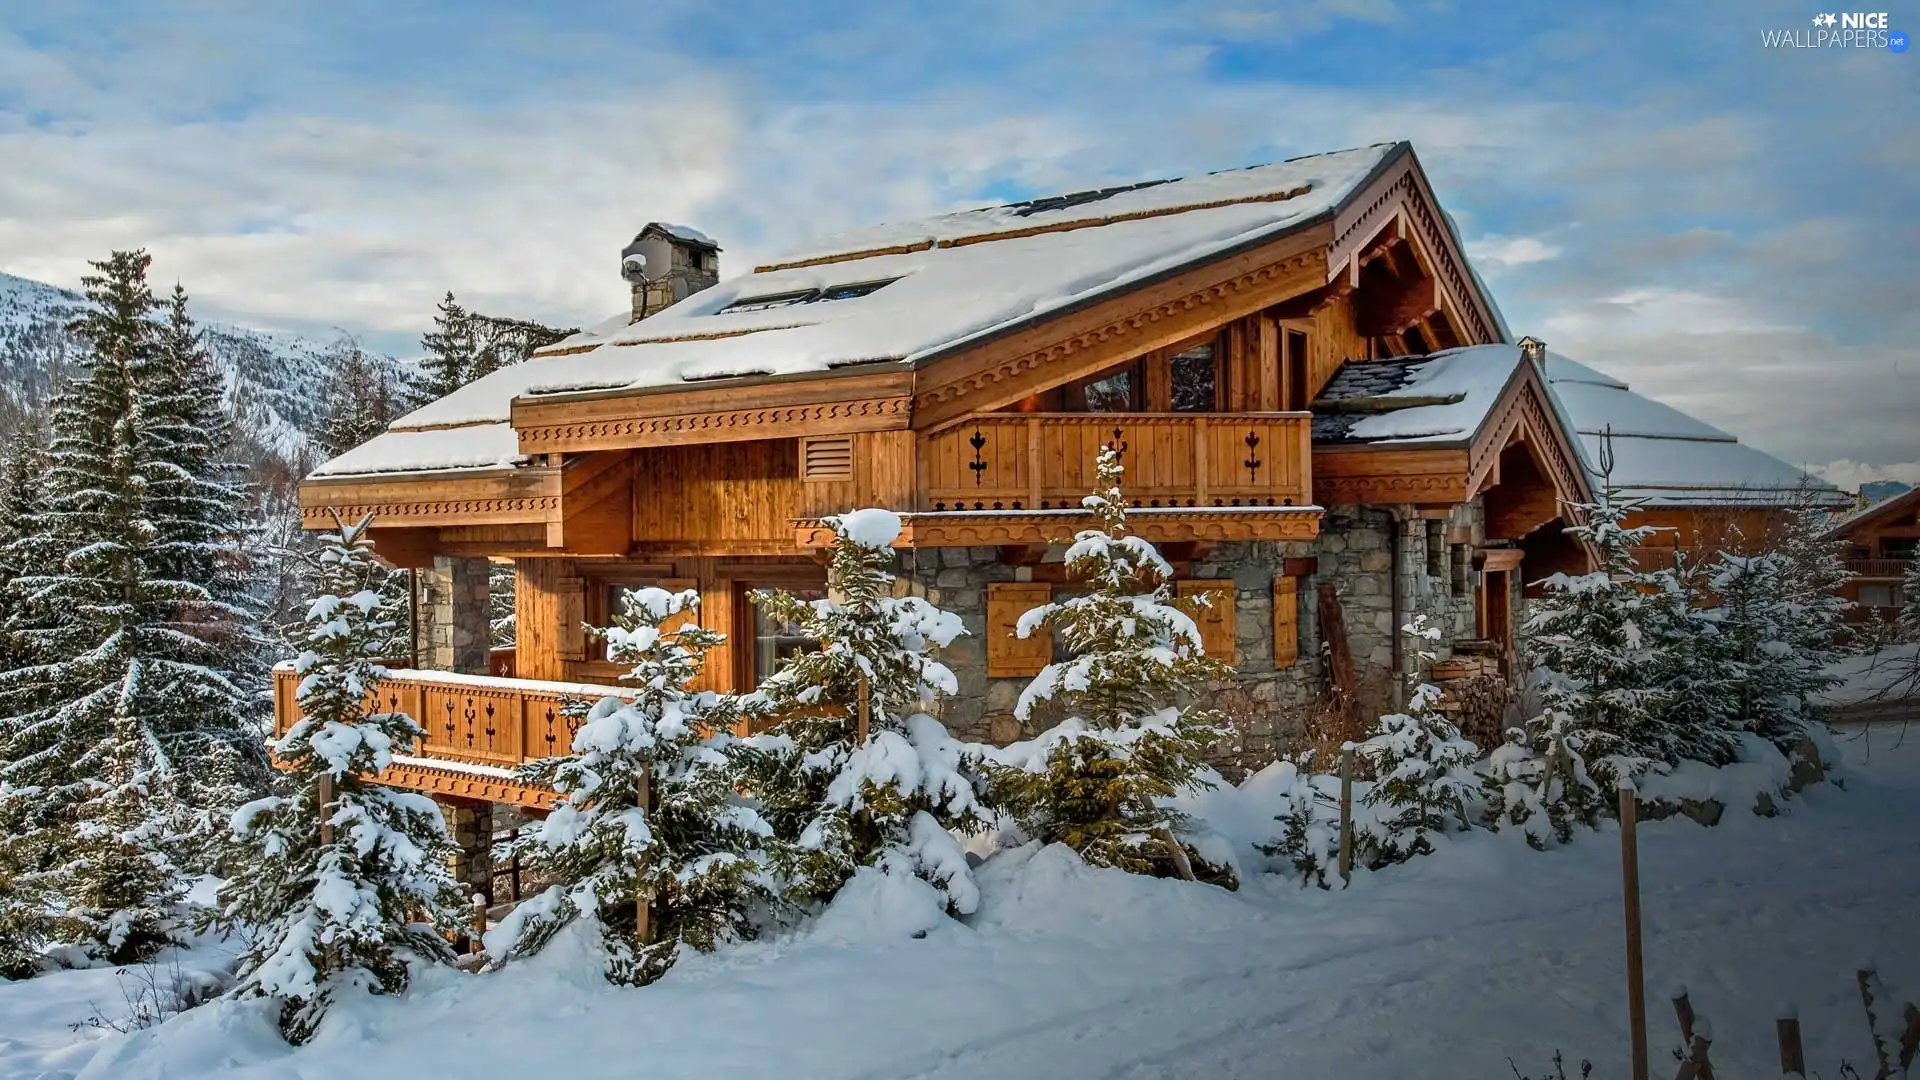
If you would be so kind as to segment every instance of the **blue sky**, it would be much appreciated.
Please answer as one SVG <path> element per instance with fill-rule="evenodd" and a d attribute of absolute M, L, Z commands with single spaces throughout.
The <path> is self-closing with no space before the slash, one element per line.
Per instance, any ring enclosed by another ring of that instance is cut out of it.
<path fill-rule="evenodd" d="M 67 285 L 111 247 L 148 245 L 161 277 L 185 280 L 208 312 L 259 325 L 347 330 L 386 350 L 410 351 L 439 293 L 450 288 L 482 310 L 577 324 L 620 310 L 617 248 L 649 218 L 690 223 L 719 238 L 735 270 L 813 233 L 1044 192 L 1213 169 L 1403 137 L 1413 141 L 1512 325 L 1798 463 L 1857 462 L 1920 481 L 1920 54 L 1877 50 L 1762 50 L 1762 30 L 1808 27 L 1819 0 L 1545 3 L 1325 0 L 1232 4 L 1192 0 L 939 3 L 367 3 L 0 3 L 0 270 Z M 1920 6 L 1890 19 L 1920 28 Z"/>

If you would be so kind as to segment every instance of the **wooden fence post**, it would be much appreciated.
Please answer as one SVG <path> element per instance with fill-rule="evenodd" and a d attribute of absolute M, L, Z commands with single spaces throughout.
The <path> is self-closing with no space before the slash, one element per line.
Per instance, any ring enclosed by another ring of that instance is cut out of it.
<path fill-rule="evenodd" d="M 1688 995 L 1684 989 L 1673 999 L 1673 1006 L 1681 1027 L 1683 1046 L 1680 1066 L 1674 1080 L 1714 1080 L 1715 1075 L 1708 1057 L 1711 1040 L 1711 1029 L 1704 1017 L 1697 1017 L 1692 1009 Z"/>
<path fill-rule="evenodd" d="M 1618 788 L 1626 947 L 1629 1016 L 1633 1080 L 1648 1080 L 1649 1072 L 1637 851 L 1637 799 L 1631 781 L 1622 778 Z M 1683 1028 L 1689 1023 L 1683 1019 Z"/>
<path fill-rule="evenodd" d="M 1776 1023 L 1779 1052 L 1782 1076 L 1805 1077 L 1805 1061 L 1799 1022 L 1796 1014 L 1779 1018 Z"/>
<path fill-rule="evenodd" d="M 652 939 L 650 892 L 647 881 L 647 858 L 643 855 L 640 863 L 635 897 L 636 903 L 636 943 L 643 946 L 651 943 Z M 652 769 L 650 759 L 643 758 L 636 789 L 637 804 L 650 819 L 652 815 L 650 774 Z M 648 826 L 653 827 L 649 819 Z"/>
<path fill-rule="evenodd" d="M 487 929 L 488 912 L 486 895 L 476 892 L 471 899 L 470 936 L 468 950 L 469 954 L 478 954 L 484 951 L 484 935 Z"/>
<path fill-rule="evenodd" d="M 1355 745 L 1349 741 L 1342 746 L 1340 769 L 1340 822 L 1338 870 L 1344 884 L 1350 884 L 1353 853 L 1352 791 Z"/>

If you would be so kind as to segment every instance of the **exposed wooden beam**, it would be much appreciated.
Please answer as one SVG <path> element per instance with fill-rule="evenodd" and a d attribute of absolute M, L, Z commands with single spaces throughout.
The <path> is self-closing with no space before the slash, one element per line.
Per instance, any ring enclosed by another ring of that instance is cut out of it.
<path fill-rule="evenodd" d="M 1387 283 L 1371 281 L 1356 295 L 1356 322 L 1359 332 L 1366 336 L 1383 336 L 1396 335 L 1409 328 L 1417 326 L 1440 308 L 1440 292 L 1437 280 L 1429 277 L 1415 277 Z"/>

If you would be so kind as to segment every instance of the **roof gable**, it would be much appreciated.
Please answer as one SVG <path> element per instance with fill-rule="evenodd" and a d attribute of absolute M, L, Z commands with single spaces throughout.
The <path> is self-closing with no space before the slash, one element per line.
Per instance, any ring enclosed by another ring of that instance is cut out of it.
<path fill-rule="evenodd" d="M 1884 521 L 1889 518 L 1920 510 L 1920 488 L 1912 488 L 1907 491 L 1842 515 L 1834 519 L 1823 534 L 1830 539 L 1849 536 L 1861 528 Z"/>

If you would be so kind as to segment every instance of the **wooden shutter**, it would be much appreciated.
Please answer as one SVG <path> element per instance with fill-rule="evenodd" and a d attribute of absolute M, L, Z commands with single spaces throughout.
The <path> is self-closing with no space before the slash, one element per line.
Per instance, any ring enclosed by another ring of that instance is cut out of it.
<path fill-rule="evenodd" d="M 1298 621 L 1298 579 L 1290 576 L 1274 577 L 1272 605 L 1274 663 L 1277 669 L 1284 669 L 1297 662 L 1299 650 Z"/>
<path fill-rule="evenodd" d="M 1208 657 L 1229 664 L 1237 663 L 1237 651 L 1235 633 L 1235 585 L 1230 579 L 1186 580 L 1175 582 L 1178 597 L 1189 598 L 1204 595 L 1207 599 L 1207 606 L 1193 605 L 1188 609 L 1200 629 L 1204 652 Z"/>
<path fill-rule="evenodd" d="M 578 576 L 562 576 L 553 580 L 556 620 L 555 637 L 557 654 L 562 660 L 581 661 L 586 660 L 585 609 L 586 580 Z"/>
<path fill-rule="evenodd" d="M 1051 635 L 1044 631 L 1036 631 L 1026 639 L 1019 638 L 1015 632 L 1018 621 L 1026 612 L 1051 600 L 1052 586 L 1047 583 L 1003 583 L 988 584 L 986 638 L 988 673 L 989 677 L 1021 677 L 1036 675 L 1050 662 L 1052 655 Z"/>

